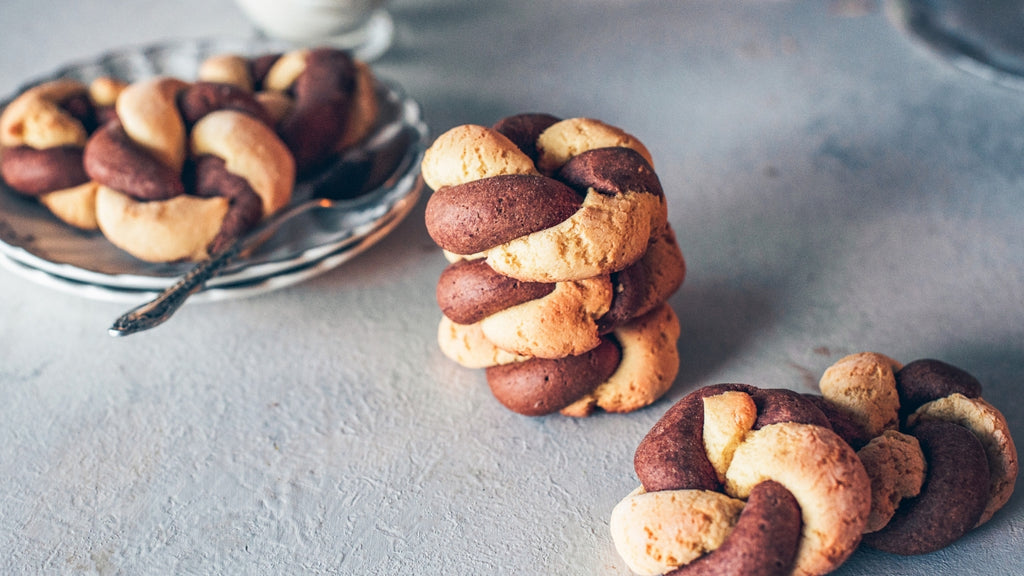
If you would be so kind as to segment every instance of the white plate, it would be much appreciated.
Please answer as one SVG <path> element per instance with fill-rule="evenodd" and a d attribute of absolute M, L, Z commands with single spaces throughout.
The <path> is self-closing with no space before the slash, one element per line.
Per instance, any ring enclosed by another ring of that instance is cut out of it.
<path fill-rule="evenodd" d="M 189 298 L 189 304 L 247 297 L 283 288 L 311 278 L 330 270 L 355 257 L 384 237 L 400 223 L 415 204 L 419 196 L 418 190 L 399 201 L 387 216 L 374 222 L 371 229 L 351 236 L 349 242 L 343 242 L 332 252 L 315 260 L 301 263 L 292 268 L 264 276 L 247 279 L 228 284 L 222 283 L 206 288 Z M 15 274 L 52 289 L 102 301 L 131 304 L 152 300 L 159 295 L 159 291 L 121 287 L 79 281 L 50 273 L 4 256 L 0 254 L 0 266 Z"/>
<path fill-rule="evenodd" d="M 251 293 L 255 285 L 263 291 L 282 287 L 337 266 L 374 243 L 397 225 L 413 206 L 422 186 L 417 171 L 429 136 L 418 105 L 396 83 L 382 80 L 377 88 L 381 111 L 380 121 L 365 143 L 346 153 L 346 163 L 333 167 L 338 171 L 297 182 L 293 202 L 300 202 L 314 193 L 314 189 L 329 190 L 336 177 L 359 163 L 371 164 L 376 188 L 345 203 L 349 211 L 314 211 L 295 218 L 249 254 L 236 258 L 221 275 L 207 283 L 207 300 Z M 136 259 L 113 246 L 99 232 L 83 232 L 61 223 L 36 201 L 17 194 L 0 181 L 0 252 L 8 261 L 5 267 L 41 283 L 89 296 L 132 295 L 137 302 L 147 294 L 167 288 L 192 267 L 191 263 L 151 264 Z M 260 54 L 282 51 L 284 47 L 265 41 L 200 40 L 143 47 L 105 55 L 95 60 L 65 67 L 30 84 L 65 76 L 87 82 L 104 74 L 130 81 L 162 74 L 193 79 L 200 63 L 208 56 L 221 53 Z"/>

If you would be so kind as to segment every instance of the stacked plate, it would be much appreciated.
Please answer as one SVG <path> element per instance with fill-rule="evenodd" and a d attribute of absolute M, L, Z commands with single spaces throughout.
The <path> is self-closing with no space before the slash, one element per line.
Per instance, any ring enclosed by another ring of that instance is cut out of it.
<path fill-rule="evenodd" d="M 311 210 L 286 222 L 272 237 L 245 255 L 240 256 L 189 301 L 207 301 L 245 296 L 288 286 L 334 268 L 370 247 L 397 226 L 415 205 L 422 189 L 418 167 L 429 136 L 418 105 L 396 83 L 382 80 L 377 88 L 381 112 L 375 131 L 362 145 L 347 152 L 342 162 L 331 171 L 297 183 L 292 202 L 298 204 L 316 194 L 331 194 L 326 188 L 352 184 L 345 181 L 345 167 L 359 166 L 359 173 L 370 177 L 358 195 L 337 203 L 331 210 Z M 0 264 L 12 272 L 49 287 L 96 299 L 123 302 L 138 302 L 151 298 L 184 275 L 193 264 L 151 264 L 134 259 L 108 242 L 99 232 L 87 233 L 61 223 L 36 201 L 19 195 L 0 182 Z M 288 49 L 262 41 L 205 40 L 145 47 L 105 55 L 96 60 L 68 66 L 31 84 L 63 76 L 88 82 L 104 74 L 128 81 L 160 75 L 194 78 L 200 62 L 212 55 L 224 53 L 259 54 Z"/>

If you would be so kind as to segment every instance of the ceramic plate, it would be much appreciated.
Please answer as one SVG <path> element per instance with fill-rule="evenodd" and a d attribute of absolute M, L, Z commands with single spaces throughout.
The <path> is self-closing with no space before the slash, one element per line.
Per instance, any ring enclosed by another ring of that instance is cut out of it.
<path fill-rule="evenodd" d="M 217 299 L 252 292 L 253 287 L 262 287 L 262 291 L 288 285 L 336 266 L 375 243 L 398 224 L 415 203 L 423 185 L 417 174 L 428 135 L 418 104 L 395 83 L 382 79 L 376 88 L 382 114 L 373 132 L 362 145 L 347 151 L 342 161 L 324 172 L 297 182 L 292 202 L 297 205 L 315 195 L 351 196 L 357 187 L 360 195 L 337 203 L 338 209 L 309 211 L 288 221 L 260 246 L 234 260 L 221 275 L 207 283 L 208 299 L 214 299 L 213 289 L 221 291 Z M 145 294 L 167 288 L 192 267 L 191 263 L 155 264 L 139 261 L 110 244 L 99 232 L 84 232 L 61 223 L 36 201 L 17 194 L 0 182 L 0 252 L 8 261 L 5 267 L 41 283 L 90 296 L 128 295 L 139 301 Z M 224 53 L 259 54 L 286 49 L 265 41 L 202 40 L 150 46 L 110 53 L 92 61 L 67 66 L 30 84 L 64 76 L 87 82 L 105 74 L 129 81 L 160 75 L 194 78 L 200 63 L 210 55 Z"/>

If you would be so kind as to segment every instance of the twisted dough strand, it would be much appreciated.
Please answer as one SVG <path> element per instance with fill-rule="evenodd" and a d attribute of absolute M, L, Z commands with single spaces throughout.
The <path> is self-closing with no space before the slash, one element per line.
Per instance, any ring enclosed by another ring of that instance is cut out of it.
<path fill-rule="evenodd" d="M 696 390 L 669 409 L 638 446 L 633 463 L 642 488 L 622 501 L 613 513 L 613 538 L 619 551 L 635 571 L 650 574 L 825 574 L 837 568 L 857 548 L 871 508 L 870 480 L 851 446 L 830 428 L 826 415 L 805 397 L 789 390 L 765 390 L 742 384 L 722 384 Z M 727 515 L 716 520 L 728 526 L 718 546 L 706 546 L 700 554 L 684 553 L 701 535 L 682 531 L 677 521 L 667 517 L 694 513 L 674 506 L 667 511 L 651 511 L 649 506 L 640 506 L 636 499 L 657 494 L 671 501 L 707 494 L 723 494 L 740 502 L 743 512 L 735 522 Z"/>

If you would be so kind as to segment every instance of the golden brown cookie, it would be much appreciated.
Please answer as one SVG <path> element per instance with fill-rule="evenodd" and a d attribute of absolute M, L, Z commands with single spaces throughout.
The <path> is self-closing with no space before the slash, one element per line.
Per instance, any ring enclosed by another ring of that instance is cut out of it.
<path fill-rule="evenodd" d="M 457 126 L 439 135 L 425 152 L 421 166 L 424 182 L 434 190 L 501 175 L 516 174 L 539 175 L 530 157 L 524 153 L 510 140 L 498 131 L 482 126 L 469 124 Z"/>
<path fill-rule="evenodd" d="M 720 492 L 701 490 L 678 490 L 647 493 L 639 487 L 615 505 L 610 518 L 609 527 L 620 554 L 631 570 L 637 574 L 652 576 L 662 574 L 673 567 L 685 565 L 720 547 L 734 529 L 745 502 Z"/>
<path fill-rule="evenodd" d="M 100 184 L 96 197 L 97 219 L 101 231 L 115 245 L 143 261 L 160 262 L 203 259 L 289 202 L 294 181 L 294 159 L 266 121 L 263 108 L 244 93 L 218 85 L 186 82 L 164 77 L 134 83 L 125 89 L 116 101 L 118 121 L 108 123 L 89 140 L 84 155 L 85 170 Z"/>
<path fill-rule="evenodd" d="M 857 452 L 871 480 L 872 490 L 872 509 L 864 533 L 878 531 L 890 522 L 903 499 L 918 496 L 925 479 L 927 466 L 919 442 L 915 437 L 892 430 L 885 430 Z"/>
<path fill-rule="evenodd" d="M 482 258 L 497 272 L 525 281 L 552 282 L 589 278 L 621 270 L 638 260 L 666 225 L 667 211 L 663 192 L 649 160 L 649 154 L 635 138 L 593 119 L 573 119 L 550 124 L 535 140 L 537 152 L 552 172 L 542 175 L 533 159 L 519 146 L 526 146 L 522 132 L 514 134 L 517 143 L 495 128 L 459 126 L 441 135 L 427 152 L 422 167 L 424 179 L 435 191 L 427 205 L 426 224 L 433 240 L 448 253 L 469 259 Z M 544 152 L 544 132 L 556 135 L 548 145 L 551 150 Z M 588 138 L 585 126 L 598 135 Z"/>
<path fill-rule="evenodd" d="M 877 436 L 887 429 L 895 429 L 898 425 L 899 399 L 896 389 L 894 372 L 901 367 L 899 363 L 884 355 L 870 352 L 847 355 L 826 369 L 819 382 L 819 387 L 823 395 L 842 412 L 858 423 L 869 437 Z"/>
<path fill-rule="evenodd" d="M 846 357 L 828 369 L 822 380 L 822 395 L 877 436 L 859 452 L 873 481 L 874 505 L 864 544 L 897 554 L 923 554 L 943 548 L 987 520 L 1010 499 L 1018 472 L 1017 452 L 1004 416 L 981 397 L 981 385 L 973 376 L 956 367 L 937 360 L 918 360 L 903 366 L 883 355 L 864 353 Z"/>
<path fill-rule="evenodd" d="M 740 384 L 722 384 L 696 390 L 669 409 L 638 446 L 633 462 L 643 488 L 616 506 L 613 539 L 621 556 L 642 573 L 789 574 L 824 574 L 837 568 L 857 547 L 870 510 L 870 481 L 858 457 L 844 440 L 832 431 L 824 414 L 807 398 L 788 390 L 766 390 Z M 673 504 L 716 492 L 742 503 L 742 513 L 736 519 L 731 508 L 711 510 L 706 524 L 725 534 L 712 546 L 698 534 L 680 532 L 702 526 L 679 519 L 700 512 Z M 668 509 L 638 505 L 637 496 L 660 494 Z M 651 546 L 655 542 L 674 542 L 677 547 Z"/>
<path fill-rule="evenodd" d="M 506 364 L 531 359 L 526 356 L 520 356 L 499 348 L 487 340 L 478 324 L 461 325 L 454 322 L 444 315 L 438 326 L 438 338 L 439 348 L 446 357 L 464 367 L 474 369 Z"/>
<path fill-rule="evenodd" d="M 603 148 L 616 147 L 629 148 L 638 152 L 653 169 L 654 161 L 646 146 L 635 137 L 618 128 L 595 119 L 585 118 L 574 118 L 556 122 L 543 130 L 537 139 L 536 146 L 538 153 L 537 165 L 543 173 L 552 174 L 557 173 L 569 160 L 586 151 Z"/>
<path fill-rule="evenodd" d="M 553 291 L 545 296 L 504 310 L 491 315 L 480 321 L 480 326 L 486 338 L 500 348 L 522 355 L 544 358 L 559 358 L 583 353 L 596 347 L 600 338 L 597 320 L 609 310 L 613 295 L 613 288 L 609 277 L 605 275 L 593 278 L 556 283 Z"/>
<path fill-rule="evenodd" d="M 252 58 L 231 54 L 216 55 L 202 61 L 198 75 L 200 80 L 232 85 L 253 93 L 274 119 L 277 131 L 295 157 L 298 173 L 305 174 L 323 167 L 338 158 L 339 153 L 359 143 L 370 133 L 379 115 L 375 78 L 368 64 L 354 59 L 347 52 L 327 47 L 297 49 L 280 54 L 269 54 Z"/>
<path fill-rule="evenodd" d="M 82 155 L 88 137 L 112 115 L 113 101 L 124 85 L 109 78 L 99 78 L 87 86 L 75 80 L 61 79 L 46 82 L 24 91 L 7 106 L 0 118 L 0 174 L 10 187 L 20 193 L 34 197 L 62 221 L 75 227 L 87 230 L 97 229 L 95 203 L 97 184 L 90 179 L 83 166 Z"/>

